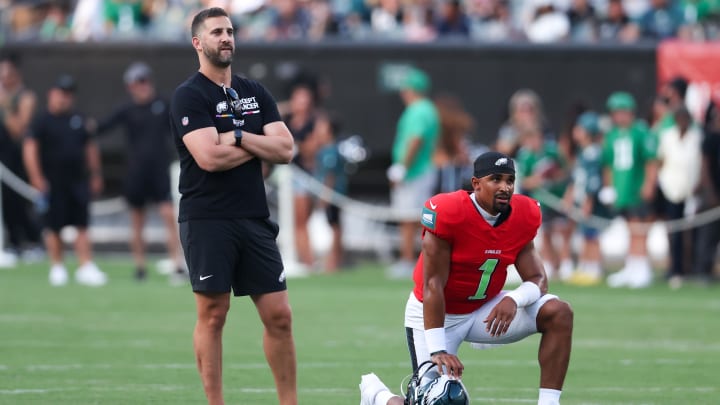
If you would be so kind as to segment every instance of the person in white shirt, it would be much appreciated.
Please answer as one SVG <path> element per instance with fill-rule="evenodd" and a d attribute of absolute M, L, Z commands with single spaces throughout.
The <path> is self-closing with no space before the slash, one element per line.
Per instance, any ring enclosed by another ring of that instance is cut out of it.
<path fill-rule="evenodd" d="M 658 178 L 660 188 L 667 200 L 665 211 L 666 219 L 671 220 L 682 218 L 685 214 L 686 203 L 694 194 L 700 179 L 702 131 L 698 126 L 693 124 L 691 115 L 685 107 L 680 107 L 674 112 L 675 124 L 660 133 L 660 141 L 658 151 L 658 157 L 661 161 Z M 670 265 L 667 275 L 671 287 L 677 287 L 681 286 L 685 261 L 683 232 L 674 232 L 668 234 L 669 240 Z"/>

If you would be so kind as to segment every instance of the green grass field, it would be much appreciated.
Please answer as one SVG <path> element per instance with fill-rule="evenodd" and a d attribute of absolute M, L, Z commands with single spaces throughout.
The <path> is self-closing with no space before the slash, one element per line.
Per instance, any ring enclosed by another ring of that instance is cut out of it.
<path fill-rule="evenodd" d="M 128 260 L 108 259 L 98 261 L 111 277 L 110 285 L 95 290 L 73 284 L 55 289 L 47 284 L 47 264 L 28 266 L 0 271 L 0 404 L 199 404 L 205 401 L 194 363 L 191 340 L 194 317 L 194 302 L 189 287 L 171 287 L 163 276 L 152 274 L 148 282 L 140 285 L 131 279 L 132 268 Z M 640 291 L 612 290 L 605 287 L 574 288 L 552 283 L 550 290 L 570 302 L 575 311 L 574 347 L 562 404 L 720 404 L 720 288 L 689 286 L 673 292 L 663 285 Z M 387 281 L 378 265 L 361 265 L 337 275 L 321 275 L 289 280 L 298 360 L 300 404 L 313 405 L 359 404 L 359 375 L 374 371 L 396 392 L 409 369 L 402 319 L 410 281 Z M 533 404 L 537 398 L 538 370 L 536 357 L 539 335 L 515 344 L 481 352 L 465 346 L 459 354 L 466 366 L 464 381 L 475 404 Z M 248 298 L 237 298 L 233 300 L 224 339 L 225 357 L 224 379 L 227 404 L 276 404 L 271 375 L 262 356 L 260 323 Z"/>

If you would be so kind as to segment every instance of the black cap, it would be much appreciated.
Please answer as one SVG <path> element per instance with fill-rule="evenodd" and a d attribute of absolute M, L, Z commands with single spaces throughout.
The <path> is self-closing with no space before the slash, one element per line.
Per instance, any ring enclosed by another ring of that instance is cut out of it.
<path fill-rule="evenodd" d="M 494 151 L 490 151 L 480 155 L 474 162 L 474 177 L 479 178 L 494 174 L 515 174 L 515 170 L 514 161 L 508 156 L 502 153 Z"/>
<path fill-rule="evenodd" d="M 64 75 L 59 76 L 55 83 L 53 87 L 69 92 L 75 92 L 76 88 L 76 83 L 75 79 L 71 76 L 67 74 L 62 74 Z"/>

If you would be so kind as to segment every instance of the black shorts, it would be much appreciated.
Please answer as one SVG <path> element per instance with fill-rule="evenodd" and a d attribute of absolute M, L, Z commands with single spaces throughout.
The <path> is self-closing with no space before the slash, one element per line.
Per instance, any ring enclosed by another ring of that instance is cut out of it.
<path fill-rule="evenodd" d="M 142 208 L 149 203 L 167 202 L 172 200 L 171 192 L 170 179 L 168 170 L 149 170 L 143 173 L 139 173 L 135 170 L 135 174 L 129 176 L 125 184 L 125 197 L 129 206 L 133 208 Z"/>
<path fill-rule="evenodd" d="M 276 241 L 279 229 L 278 225 L 267 218 L 241 218 L 239 219 L 213 219 L 189 220 L 180 223 L 180 237 L 189 269 L 191 285 L 194 292 L 217 293 L 227 293 L 232 289 L 235 296 L 256 295 L 287 290 L 283 265 Z"/>
<path fill-rule="evenodd" d="M 339 225 L 340 223 L 340 211 L 338 206 L 331 204 L 327 206 L 325 211 L 327 220 L 330 225 Z"/>
<path fill-rule="evenodd" d="M 52 230 L 58 233 L 64 226 L 73 226 L 84 228 L 88 226 L 90 194 L 89 184 L 86 182 L 80 182 L 69 185 L 51 184 L 51 189 L 48 198 L 48 209 L 44 216 L 44 227 Z"/>

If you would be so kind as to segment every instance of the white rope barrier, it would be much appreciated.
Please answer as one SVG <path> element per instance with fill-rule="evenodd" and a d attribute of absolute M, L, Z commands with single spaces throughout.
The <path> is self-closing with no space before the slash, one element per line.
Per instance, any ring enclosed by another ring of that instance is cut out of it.
<path fill-rule="evenodd" d="M 303 186 L 321 200 L 335 205 L 353 215 L 378 221 L 388 221 L 419 220 L 419 212 L 414 210 L 408 211 L 398 210 L 388 206 L 381 206 L 365 203 L 352 199 L 329 188 L 302 169 L 291 164 L 292 173 L 294 177 L 301 181 Z M 679 232 L 708 224 L 720 219 L 720 206 L 713 209 L 680 219 L 667 221 L 658 221 L 654 223 L 634 224 L 628 224 L 631 232 L 646 233 L 657 223 L 664 225 L 668 232 Z M 596 216 L 585 217 L 580 209 L 574 208 L 570 210 L 566 209 L 561 199 L 544 190 L 539 190 L 539 196 L 546 205 L 556 211 L 564 214 L 578 223 L 583 223 L 601 229 L 609 227 L 614 220 Z"/>
<path fill-rule="evenodd" d="M 583 223 L 596 228 L 603 229 L 611 225 L 613 219 L 594 216 L 585 217 L 580 209 L 576 208 L 568 210 L 564 205 L 562 199 L 545 190 L 539 189 L 538 195 L 543 204 L 558 212 L 563 213 L 573 220 L 579 223 Z M 720 219 L 720 207 L 716 207 L 709 210 L 679 219 L 664 221 L 656 221 L 664 226 L 668 233 L 679 232 L 709 224 Z M 652 222 L 639 223 L 627 224 L 631 233 L 646 233 L 656 224 Z"/>

